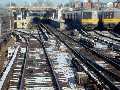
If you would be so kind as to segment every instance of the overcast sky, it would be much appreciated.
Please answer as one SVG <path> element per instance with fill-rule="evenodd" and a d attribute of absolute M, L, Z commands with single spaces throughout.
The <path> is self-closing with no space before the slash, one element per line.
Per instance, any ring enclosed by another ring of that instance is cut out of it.
<path fill-rule="evenodd" d="M 26 3 L 24 2 L 30 3 L 32 3 L 38 0 L 10 0 L 13 2 L 17 3 L 19 5 Z M 62 3 L 63 3 L 63 4 L 68 2 L 72 0 L 50 0 L 51 1 L 55 4 Z M 9 0 L 0 0 L 0 4 L 4 6 L 5 5 L 9 3 L 11 1 Z M 99 0 L 101 1 L 108 2 L 115 1 L 117 0 Z M 93 0 L 91 1 L 95 1 L 97 0 Z M 80 0 L 83 1 L 85 0 Z M 48 0 L 46 0 L 48 1 L 50 1 Z"/>

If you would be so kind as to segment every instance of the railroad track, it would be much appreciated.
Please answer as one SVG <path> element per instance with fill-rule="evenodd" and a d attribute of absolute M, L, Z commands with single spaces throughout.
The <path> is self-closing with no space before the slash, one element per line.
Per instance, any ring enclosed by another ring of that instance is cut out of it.
<path fill-rule="evenodd" d="M 8 63 L 4 66 L 0 73 L 0 79 L 2 77 L 4 73 L 10 62 L 10 61 L 12 58 L 14 54 L 13 52 L 11 59 L 10 57 Z M 15 50 L 14 51 L 15 53 Z"/>
<path fill-rule="evenodd" d="M 60 74 L 62 73 L 58 73 L 57 69 L 55 68 L 55 64 L 57 64 L 53 62 L 54 60 L 54 58 L 51 58 L 50 59 L 48 57 L 47 60 L 49 64 L 50 69 L 52 77 L 53 77 L 54 85 L 55 87 L 56 85 L 55 89 L 58 90 L 63 90 L 65 88 L 71 88 L 67 85 L 69 84 L 67 80 L 66 82 L 66 78 L 67 78 L 69 77 L 63 78 L 66 76 L 62 75 Z M 41 45 L 45 47 L 43 48 L 46 53 L 46 57 L 50 56 L 49 57 L 52 55 L 51 54 L 48 49 L 47 45 L 45 44 L 48 44 L 44 42 L 46 42 L 46 38 L 45 40 L 44 35 L 48 32 L 41 32 L 43 28 L 39 27 L 38 29 L 39 37 L 35 37 L 35 36 L 31 34 L 31 38 L 32 37 L 36 38 L 39 42 L 40 40 Z M 19 31 L 20 33 L 24 33 L 26 36 L 26 34 L 29 35 L 27 33 Z M 46 48 L 48 50 L 48 54 L 46 50 Z M 57 67 L 59 66 L 57 65 L 56 65 Z M 52 59 L 53 60 L 49 60 L 51 59 Z"/>
<path fill-rule="evenodd" d="M 110 33 L 116 37 L 116 38 L 120 38 L 120 35 L 111 31 L 108 32 Z"/>
<path fill-rule="evenodd" d="M 116 51 L 118 54 L 120 51 L 120 47 L 119 42 L 116 42 L 116 43 L 112 41 L 111 40 L 113 39 L 108 40 L 103 38 L 99 38 L 103 36 L 94 35 L 86 32 L 82 30 L 81 31 L 81 35 L 88 38 L 89 39 L 96 41 L 94 42 L 102 43 L 100 44 L 106 45 L 114 51 Z M 108 37 L 107 35 L 108 39 L 110 38 Z M 101 35 L 101 34 L 100 33 L 100 35 Z M 106 36 L 105 35 L 105 37 L 106 37 Z M 118 39 L 118 41 L 119 41 L 119 40 Z"/>
<path fill-rule="evenodd" d="M 19 52 L 17 54 L 17 59 L 16 57 L 17 60 L 15 62 L 13 71 L 12 76 L 12 77 L 9 82 L 10 82 L 9 85 L 9 86 L 8 90 L 11 89 L 15 89 L 22 90 L 24 86 L 23 84 L 24 82 L 24 78 L 26 63 L 28 50 L 28 46 L 27 48 L 28 44 L 27 39 L 26 38 L 22 36 L 24 38 L 25 42 L 24 45 L 26 45 L 21 47 L 24 47 L 25 52 L 24 50 L 24 52 L 20 52 L 20 49 Z"/>
<path fill-rule="evenodd" d="M 92 54 L 96 55 L 101 58 L 105 61 L 109 63 L 117 69 L 120 70 L 119 67 L 120 69 L 120 64 L 119 59 L 115 58 L 112 58 L 105 55 L 98 51 L 95 50 L 97 49 L 90 48 L 83 43 L 81 43 L 80 42 L 65 34 L 61 32 L 59 32 L 69 38 L 71 40 L 72 40 L 77 43 L 80 43 L 80 44 L 91 52 L 92 52 Z M 88 36 L 90 36 L 86 34 L 88 33 L 82 32 L 85 34 Z"/>
<path fill-rule="evenodd" d="M 119 81 L 116 77 L 120 78 L 119 77 L 119 76 L 116 75 L 109 70 L 104 69 L 104 67 L 100 66 L 101 65 L 97 63 L 95 59 L 93 62 L 93 59 L 94 58 L 95 58 L 94 54 L 92 57 L 92 58 L 89 57 L 90 59 L 87 58 L 86 59 L 87 55 L 90 56 L 89 54 L 86 54 L 86 51 L 84 53 L 82 50 L 82 52 L 75 50 L 75 48 L 71 46 L 76 44 L 73 44 L 73 42 L 70 43 L 71 40 L 69 39 L 71 38 L 67 39 L 68 37 L 62 35 L 64 34 L 59 34 L 61 33 L 57 31 L 53 31 L 49 29 L 49 30 L 46 28 L 47 30 L 51 32 L 54 36 L 55 36 L 63 43 L 70 49 L 72 53 L 74 53 L 75 56 L 80 59 L 81 62 L 84 63 L 86 67 L 90 70 L 94 72 L 95 76 L 96 76 L 100 77 L 98 78 L 101 83 L 105 82 L 104 83 L 104 84 L 109 86 L 110 89 L 114 89 L 112 88 L 116 89 L 114 88 L 118 89 L 117 84 Z M 103 61 L 103 62 L 105 61 L 101 59 L 98 57 L 99 56 L 95 56 L 98 58 L 99 58 L 99 59 L 99 61 Z M 118 74 L 119 71 L 116 70 Z M 113 68 L 115 67 L 110 66 Z M 92 59 L 92 60 L 89 60 L 91 59 Z M 87 52 L 88 53 L 88 50 Z M 112 86 L 114 87 L 111 87 Z"/>
<path fill-rule="evenodd" d="M 51 73 L 52 71 L 49 69 L 51 68 L 47 59 L 48 59 L 47 54 L 43 49 L 43 54 L 41 51 L 42 50 L 44 46 L 45 45 L 40 45 L 40 40 L 36 37 L 23 32 L 19 32 L 23 34 L 24 33 L 25 35 L 29 35 L 29 36 L 34 38 L 35 39 L 37 39 L 37 41 L 35 40 L 35 41 L 33 40 L 32 42 L 32 39 L 26 41 L 29 41 L 27 46 L 24 46 L 24 44 L 22 44 L 21 49 L 23 49 L 23 51 L 26 47 L 27 48 L 25 52 L 23 53 L 19 52 L 17 56 L 17 58 L 14 69 L 13 73 L 12 78 L 10 81 L 10 85 L 8 90 L 15 89 L 21 90 L 28 89 L 32 89 L 34 88 L 35 89 L 37 88 L 42 89 L 40 88 L 44 89 L 55 90 L 53 89 L 58 90 L 62 90 L 60 89 L 56 89 L 57 87 L 55 85 L 55 79 Z M 36 52 L 31 50 L 32 49 L 37 49 L 40 51 Z M 35 42 L 37 42 L 36 44 L 38 45 L 37 47 L 33 47 Z M 38 55 L 37 59 L 33 59 L 32 57 Z M 32 53 L 34 52 L 34 54 Z"/>
<path fill-rule="evenodd" d="M 3 75 L 3 74 L 8 66 L 10 62 L 10 61 L 12 58 L 14 54 L 14 53 L 12 53 L 12 57 L 9 58 L 7 63 L 2 69 L 0 72 L 0 79 Z M 4 39 L 3 40 L 8 38 L 9 39 L 11 38 L 9 37 L 13 34 L 11 33 L 6 34 L 8 35 L 3 35 L 5 36 L 0 39 Z M 15 52 L 15 50 L 13 51 Z"/>
<path fill-rule="evenodd" d="M 53 84 L 54 89 L 57 90 L 62 90 L 60 85 L 59 84 L 57 77 L 53 69 L 52 64 L 48 57 L 46 49 L 44 42 L 43 38 L 44 40 L 44 38 L 41 34 L 39 30 L 38 32 L 38 36 L 33 36 L 35 35 L 31 34 L 24 32 L 18 31 L 16 31 L 25 35 L 27 35 L 37 40 L 38 43 L 39 41 L 39 45 L 40 44 L 42 48 L 41 48 L 43 51 L 45 60 L 47 61 L 43 63 L 45 63 L 49 66 L 45 67 L 49 70 L 49 75 L 51 75 L 51 80 L 53 81 L 51 81 Z M 31 45 L 34 46 L 36 45 Z M 38 87 L 40 87 L 39 85 Z M 53 90 L 52 88 L 51 90 Z M 43 35 L 43 32 L 42 33 Z M 27 62 L 28 62 L 28 61 L 27 60 Z M 38 63 L 39 63 L 39 62 L 38 61 Z M 42 67 L 41 66 L 41 68 L 42 68 Z M 49 84 L 49 81 L 48 82 Z"/>
<path fill-rule="evenodd" d="M 2 75 L 0 79 L 0 90 L 6 90 L 7 89 L 8 81 L 9 83 L 9 78 L 11 78 L 11 73 L 13 70 L 13 68 L 16 56 L 17 56 L 17 52 L 19 51 L 19 46 L 20 48 L 19 44 L 16 48 L 14 53 L 10 61 L 5 69 L 2 73 Z"/>
<path fill-rule="evenodd" d="M 74 73 L 72 73 L 73 71 L 71 67 L 70 68 L 70 63 L 66 64 L 68 61 L 67 58 L 66 60 L 62 60 L 65 59 L 61 57 L 65 56 L 63 55 L 68 53 L 66 53 L 62 54 L 64 53 L 62 52 L 58 50 L 57 51 L 57 52 L 56 51 L 55 49 L 56 54 L 55 54 L 51 57 L 52 61 L 51 60 L 51 65 L 55 66 L 53 68 L 55 71 L 59 85 L 61 86 L 61 90 L 65 90 L 63 89 L 67 88 L 65 89 L 70 88 L 74 90 L 78 90 L 79 87 L 76 86 L 76 83 Z M 52 36 L 49 36 L 51 38 L 55 40 L 57 39 L 54 37 L 53 38 L 51 33 L 47 31 L 40 25 L 39 26 L 39 30 L 40 28 L 39 33 L 41 33 L 43 41 L 47 42 L 46 41 L 46 38 L 43 37 L 47 37 L 48 38 L 48 35 L 47 36 L 43 36 L 47 34 L 51 35 Z M 57 59 L 55 61 L 52 57 L 55 57 L 53 56 L 55 55 L 55 56 L 58 55 Z M 52 54 L 52 53 L 49 52 L 49 54 Z M 60 52 L 62 53 L 60 54 L 57 54 L 57 53 L 61 53 Z M 50 39 L 51 40 L 50 38 L 48 41 L 48 43 Z M 60 61 L 58 60 L 63 59 Z M 60 64 L 61 62 L 62 64 L 63 65 Z M 67 62 L 65 61 L 67 60 Z M 67 72 L 66 70 L 67 68 Z M 64 68 L 61 68 L 62 67 Z"/>
<path fill-rule="evenodd" d="M 104 37 L 109 40 L 112 41 L 116 41 L 114 42 L 119 43 L 120 41 L 120 39 L 116 37 L 110 33 L 109 34 L 109 31 L 107 35 L 105 35 L 101 32 L 102 33 L 95 31 L 94 32 L 97 36 Z M 111 38 L 111 36 L 112 36 L 112 37 Z"/>
<path fill-rule="evenodd" d="M 98 88 L 101 90 L 102 90 L 104 85 L 105 88 L 105 85 L 97 81 L 99 81 L 88 69 L 84 66 L 85 65 L 80 62 L 79 61 L 77 58 L 73 58 L 72 61 L 72 63 L 77 72 L 82 72 L 80 70 L 82 69 L 88 76 L 90 80 L 92 80 L 94 83 L 95 84 L 100 87 Z"/>
<path fill-rule="evenodd" d="M 38 34 L 39 34 L 39 38 L 41 42 L 40 43 L 41 43 L 44 51 L 44 54 L 45 54 L 47 61 L 50 68 L 51 74 L 53 78 L 54 84 L 55 85 L 55 88 L 56 90 L 62 90 L 62 87 L 60 86 L 59 80 L 58 80 L 57 76 L 54 70 L 53 67 L 52 63 L 48 57 L 48 55 L 46 50 L 45 43 L 44 43 L 44 40 L 46 41 L 46 40 L 48 40 L 48 38 L 43 31 L 41 27 L 39 27 Z M 44 38 L 42 39 L 42 38 Z M 45 39 L 43 40 L 43 39 Z"/>
<path fill-rule="evenodd" d="M 90 48 L 83 43 L 80 42 L 65 34 L 63 32 L 57 31 L 58 32 L 63 35 L 67 37 L 65 38 L 69 38 L 69 42 L 71 39 L 71 42 L 74 42 L 80 44 L 91 52 L 95 55 L 95 54 L 103 59 L 107 61 L 117 68 L 118 70 L 120 68 L 119 63 L 120 65 L 119 60 L 119 59 L 109 57 L 101 53 L 95 49 L 94 48 Z M 82 31 L 84 34 L 86 33 Z M 86 34 L 88 37 L 87 33 Z M 117 61 L 118 61 L 118 62 L 117 63 Z M 119 67 L 119 68 L 118 69 L 118 67 Z"/>

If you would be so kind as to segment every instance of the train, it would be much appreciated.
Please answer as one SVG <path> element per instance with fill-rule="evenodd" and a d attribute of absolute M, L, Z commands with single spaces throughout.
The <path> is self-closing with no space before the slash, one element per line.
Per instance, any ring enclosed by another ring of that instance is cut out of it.
<path fill-rule="evenodd" d="M 39 12 L 31 12 L 30 15 L 32 18 L 31 20 L 32 24 L 38 24 L 38 25 L 42 23 L 43 24 L 48 24 L 54 27 L 55 28 L 59 28 L 60 27 L 60 23 L 51 19 L 50 18 L 52 13 L 48 11 L 43 11 Z"/>
<path fill-rule="evenodd" d="M 48 23 L 49 22 L 49 18 L 47 17 L 49 17 L 47 12 L 46 11 L 42 11 L 40 12 L 32 12 L 31 11 L 30 16 L 32 16 L 32 23 L 37 24 L 44 23 Z"/>
<path fill-rule="evenodd" d="M 106 28 L 112 28 L 117 24 L 120 22 L 120 10 L 118 9 L 115 9 L 111 10 L 87 10 L 71 11 L 64 11 L 62 14 L 62 19 L 66 21 L 65 22 L 71 26 L 71 23 L 75 23 L 73 25 L 73 27 L 76 27 L 75 24 L 82 24 L 82 26 L 83 26 L 87 29 L 93 29 L 97 26 L 100 19 L 102 19 L 103 22 Z"/>
<path fill-rule="evenodd" d="M 47 12 L 45 11 L 33 11 L 29 13 L 29 16 L 36 17 L 40 18 L 38 19 L 43 19 L 47 17 Z"/>

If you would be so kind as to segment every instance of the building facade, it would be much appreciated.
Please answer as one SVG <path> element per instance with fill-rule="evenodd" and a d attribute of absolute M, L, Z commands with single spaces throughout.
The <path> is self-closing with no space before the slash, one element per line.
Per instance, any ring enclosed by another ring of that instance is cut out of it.
<path fill-rule="evenodd" d="M 113 2 L 113 7 L 115 8 L 119 8 L 120 10 L 120 0 L 116 0 L 118 1 Z"/>
<path fill-rule="evenodd" d="M 12 28 L 13 26 L 13 18 L 8 16 L 1 16 L 0 19 L 0 35 L 7 34 L 5 33 L 11 32 L 10 27 L 10 20 L 11 18 L 11 23 L 12 21 L 11 26 Z"/>

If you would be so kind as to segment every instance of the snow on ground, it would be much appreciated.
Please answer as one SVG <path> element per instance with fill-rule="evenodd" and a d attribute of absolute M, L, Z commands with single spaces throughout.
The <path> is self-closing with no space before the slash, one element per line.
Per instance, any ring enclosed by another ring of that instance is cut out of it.
<path fill-rule="evenodd" d="M 8 57 L 11 57 L 15 50 L 15 48 L 13 47 L 8 47 Z"/>
<path fill-rule="evenodd" d="M 66 82 L 69 87 L 63 87 L 63 90 L 77 90 L 76 87 L 75 77 L 74 74 L 73 70 L 70 66 L 71 62 L 70 61 L 71 55 L 70 57 L 69 53 L 62 51 L 57 50 L 55 49 L 56 45 L 56 41 L 51 39 L 49 40 L 49 44 L 51 44 L 51 46 L 50 47 L 46 49 L 49 55 L 51 60 L 52 60 L 53 66 L 55 70 L 55 72 L 59 75 L 60 73 L 60 77 L 58 77 L 59 80 L 63 82 Z M 60 44 L 60 47 L 64 48 L 66 47 L 62 44 Z"/>
<path fill-rule="evenodd" d="M 110 32 L 106 31 L 101 31 L 103 32 L 98 31 L 97 32 L 101 34 L 112 38 L 119 39 L 120 41 L 120 38 L 118 38 L 111 34 Z"/>
<path fill-rule="evenodd" d="M 106 45 L 104 45 L 98 42 L 96 42 L 95 47 L 95 48 L 102 49 L 107 49 L 109 47 Z"/>
<path fill-rule="evenodd" d="M 113 40 L 106 37 L 100 36 L 96 34 L 96 33 L 92 31 L 93 32 L 89 32 L 90 34 L 96 36 L 105 41 L 114 43 L 114 44 L 119 42 Z M 112 38 L 120 40 L 119 38 L 117 38 L 107 31 L 101 31 L 103 32 L 96 31 L 99 33 Z"/>
<path fill-rule="evenodd" d="M 96 61 L 96 63 L 97 63 L 101 66 L 105 68 L 106 68 L 108 64 L 103 61 Z"/>
<path fill-rule="evenodd" d="M 25 53 L 26 52 L 26 48 L 21 48 L 21 53 Z"/>
<path fill-rule="evenodd" d="M 51 58 L 55 59 L 53 61 L 53 65 L 56 73 L 58 74 L 62 74 L 62 76 L 61 77 L 65 80 L 63 81 L 68 83 L 66 84 L 69 84 L 70 88 L 74 88 L 72 89 L 74 90 L 74 89 L 76 86 L 75 82 L 74 73 L 71 67 L 70 68 L 69 58 L 70 60 L 68 53 L 62 52 L 56 51 L 58 52 L 54 51 L 56 52 L 51 52 L 53 57 Z"/>

